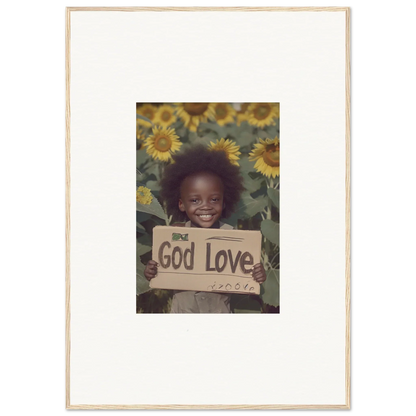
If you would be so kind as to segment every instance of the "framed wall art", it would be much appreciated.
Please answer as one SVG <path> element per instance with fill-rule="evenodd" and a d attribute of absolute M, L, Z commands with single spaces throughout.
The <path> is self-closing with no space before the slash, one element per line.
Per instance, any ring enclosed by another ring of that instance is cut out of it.
<path fill-rule="evenodd" d="M 350 12 L 348 8 L 134 8 L 69 8 L 66 12 L 66 405 L 67 409 L 350 409 Z"/>

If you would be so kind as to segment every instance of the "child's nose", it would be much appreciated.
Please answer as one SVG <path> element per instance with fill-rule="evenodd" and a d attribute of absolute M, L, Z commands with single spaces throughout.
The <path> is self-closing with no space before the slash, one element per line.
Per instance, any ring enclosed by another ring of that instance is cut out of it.
<path fill-rule="evenodd" d="M 202 205 L 202 208 L 208 208 L 206 209 L 210 208 L 210 201 L 204 201 Z"/>

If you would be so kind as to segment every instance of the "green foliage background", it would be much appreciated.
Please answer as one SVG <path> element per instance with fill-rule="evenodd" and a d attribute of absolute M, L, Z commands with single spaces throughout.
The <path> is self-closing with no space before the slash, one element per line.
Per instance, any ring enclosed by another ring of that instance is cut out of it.
<path fill-rule="evenodd" d="M 273 139 L 280 136 L 280 118 L 274 118 L 275 125 L 260 128 L 243 121 L 240 126 L 235 122 L 221 126 L 213 119 L 199 125 L 196 132 L 190 132 L 179 118 L 172 126 L 183 144 L 181 150 L 198 143 L 208 144 L 222 138 L 235 141 L 241 153 L 239 162 L 246 190 L 242 196 L 236 211 L 230 218 L 220 220 L 238 229 L 260 230 L 263 236 L 262 245 L 262 262 L 266 270 L 267 279 L 261 286 L 261 296 L 233 294 L 231 300 L 231 308 L 234 313 L 280 313 L 280 279 L 279 275 L 280 263 L 279 229 L 280 217 L 279 206 L 280 176 L 271 179 L 256 171 L 254 167 L 255 162 L 249 160 L 248 156 L 259 139 Z M 145 186 L 150 189 L 154 198 L 149 206 L 136 202 L 136 240 L 137 244 L 136 255 L 137 262 L 136 275 L 136 313 L 169 313 L 173 290 L 150 289 L 148 282 L 143 275 L 145 265 L 151 258 L 152 234 L 153 227 L 157 225 L 169 225 L 170 221 L 163 208 L 163 201 L 159 200 L 159 183 L 164 167 L 164 163 L 154 159 L 147 153 L 142 140 L 136 138 L 136 187 Z M 152 134 L 152 126 L 146 128 L 140 126 L 141 132 L 145 138 Z M 135 116 L 141 119 L 151 121 L 141 116 Z M 152 105 L 161 106 L 162 102 Z M 139 137 L 138 130 L 135 137 Z"/>

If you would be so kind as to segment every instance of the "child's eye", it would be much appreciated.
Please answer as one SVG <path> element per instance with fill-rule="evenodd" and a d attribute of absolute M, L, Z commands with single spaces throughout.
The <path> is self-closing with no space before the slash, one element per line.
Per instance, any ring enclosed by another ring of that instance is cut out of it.
<path fill-rule="evenodd" d="M 196 203 L 198 200 L 194 198 L 190 200 L 192 201 L 190 202 Z"/>

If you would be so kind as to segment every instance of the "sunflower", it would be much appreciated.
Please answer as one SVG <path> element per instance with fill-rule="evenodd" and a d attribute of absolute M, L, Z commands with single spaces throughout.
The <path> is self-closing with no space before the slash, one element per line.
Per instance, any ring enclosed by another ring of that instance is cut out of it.
<path fill-rule="evenodd" d="M 175 121 L 176 123 L 177 118 L 174 114 L 175 108 L 170 105 L 164 104 L 158 108 L 154 121 L 154 123 L 159 125 L 163 127 L 168 127 L 174 123 Z"/>
<path fill-rule="evenodd" d="M 232 106 L 226 103 L 216 103 L 215 105 L 214 103 L 215 118 L 216 122 L 221 126 L 225 126 L 223 125 L 234 122 L 234 117 L 236 114 L 236 112 Z"/>
<path fill-rule="evenodd" d="M 247 121 L 248 121 L 248 116 L 247 109 L 250 104 L 248 103 L 242 103 L 240 107 L 240 110 L 237 110 L 236 115 L 236 121 L 238 126 L 240 126 L 242 122 Z"/>
<path fill-rule="evenodd" d="M 221 138 L 219 142 L 217 139 L 216 143 L 212 142 L 210 142 L 209 149 L 215 151 L 223 151 L 232 164 L 239 166 L 237 160 L 239 160 L 238 156 L 242 153 L 239 150 L 240 146 L 237 146 L 235 142 L 228 139 Z"/>
<path fill-rule="evenodd" d="M 136 202 L 138 202 L 145 205 L 150 205 L 153 199 L 153 197 L 149 188 L 142 186 L 140 186 L 136 191 Z"/>
<path fill-rule="evenodd" d="M 206 103 L 181 103 L 177 105 L 177 114 L 182 120 L 185 126 L 192 132 L 196 132 L 198 125 L 202 122 L 206 122 L 208 118 L 213 119 L 215 118 L 214 104 Z"/>
<path fill-rule="evenodd" d="M 136 148 L 138 150 L 142 149 L 144 146 L 145 135 L 143 131 L 140 127 L 139 122 L 140 119 L 136 119 L 136 137 L 137 141 Z"/>
<path fill-rule="evenodd" d="M 260 143 L 254 144 L 255 148 L 253 150 L 249 155 L 249 160 L 256 161 L 255 166 L 254 166 L 257 171 L 268 177 L 275 177 L 280 175 L 280 142 L 276 135 L 275 139 L 271 139 L 267 138 L 265 140 L 259 139 Z"/>
<path fill-rule="evenodd" d="M 146 151 L 150 155 L 155 159 L 167 162 L 172 160 L 171 154 L 172 154 L 179 150 L 182 144 L 178 139 L 180 137 L 175 134 L 175 129 L 171 128 L 157 127 L 152 128 L 153 135 L 149 136 L 145 141 Z"/>
<path fill-rule="evenodd" d="M 279 109 L 279 104 L 263 103 L 256 103 L 249 105 L 247 110 L 248 120 L 249 124 L 262 128 L 262 127 L 271 125 L 275 125 L 274 119 L 279 118 L 280 114 Z"/>
<path fill-rule="evenodd" d="M 136 108 L 136 114 L 139 115 L 143 116 L 150 120 L 154 123 L 154 121 L 157 111 L 157 107 L 151 104 L 145 104 Z M 138 123 L 146 127 L 152 127 L 151 123 L 144 121 L 146 120 L 138 119 Z"/>

